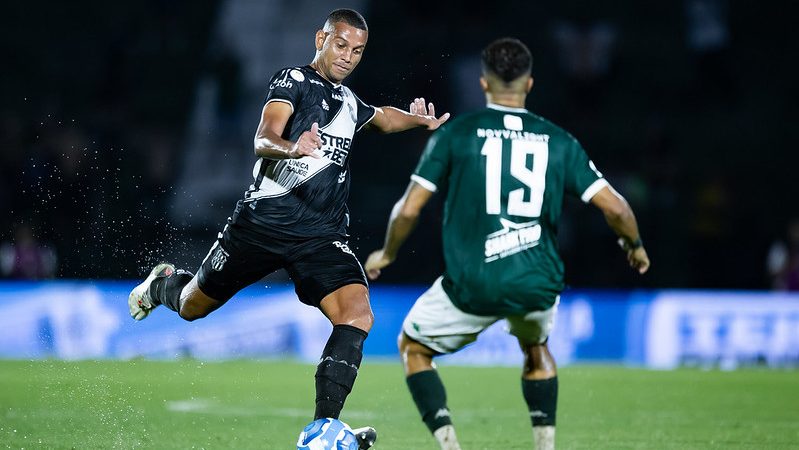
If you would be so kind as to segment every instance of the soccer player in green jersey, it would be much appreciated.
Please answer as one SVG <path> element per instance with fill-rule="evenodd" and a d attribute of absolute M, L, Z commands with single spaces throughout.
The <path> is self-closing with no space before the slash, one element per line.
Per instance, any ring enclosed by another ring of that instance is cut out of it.
<path fill-rule="evenodd" d="M 424 421 L 443 450 L 460 449 L 446 403 L 446 392 L 432 361 L 435 356 L 455 352 L 475 341 L 479 334 L 498 320 L 507 319 L 509 332 L 518 339 L 525 358 L 522 376 L 522 392 L 530 412 L 536 449 L 553 448 L 558 388 L 555 362 L 546 344 L 564 285 L 563 264 L 558 253 L 557 228 L 565 192 L 599 208 L 617 237 L 631 267 L 643 275 L 650 266 L 631 207 L 606 181 L 574 137 L 556 125 L 524 109 L 525 100 L 534 82 L 531 76 L 532 58 L 527 46 L 515 39 L 505 38 L 493 42 L 482 52 L 482 76 L 479 81 L 487 100 L 487 108 L 460 117 L 442 126 L 430 139 L 406 191 L 392 211 L 383 248 L 369 255 L 365 268 L 371 280 L 395 260 L 399 249 L 414 227 L 422 208 L 443 183 L 448 185 L 443 224 L 443 244 L 446 267 L 444 274 L 417 300 L 404 321 L 399 346 L 410 392 Z"/>

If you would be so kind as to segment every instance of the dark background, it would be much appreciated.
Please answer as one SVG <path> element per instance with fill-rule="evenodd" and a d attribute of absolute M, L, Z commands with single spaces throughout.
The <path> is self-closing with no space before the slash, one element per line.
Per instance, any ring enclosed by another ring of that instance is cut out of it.
<path fill-rule="evenodd" d="M 164 258 L 195 270 L 251 179 L 252 143 L 268 78 L 282 66 L 307 64 L 313 58 L 313 34 L 333 7 L 357 6 L 370 24 L 370 38 L 363 61 L 347 83 L 366 103 L 403 107 L 420 95 L 455 115 L 479 106 L 483 99 L 477 83 L 479 51 L 494 38 L 510 35 L 522 39 L 534 53 L 534 87 L 526 106 L 575 134 L 604 175 L 633 205 L 653 264 L 651 272 L 640 279 L 629 270 L 600 212 L 575 200 L 567 201 L 560 234 L 568 284 L 582 287 L 771 288 L 775 282 L 766 271 L 769 250 L 789 239 L 788 226 L 799 214 L 796 201 L 799 96 L 796 71 L 799 40 L 792 30 L 799 11 L 797 3 L 699 0 L 664 2 L 619 2 L 547 1 L 478 3 L 447 1 L 422 1 L 345 3 L 264 1 L 255 13 L 231 14 L 231 8 L 248 2 L 184 1 L 59 2 L 36 0 L 8 4 L 0 18 L 0 55 L 3 67 L 0 97 L 0 237 L 5 249 L 33 248 L 28 265 L 12 252 L 3 253 L 4 278 L 138 278 Z M 404 190 L 429 132 L 415 130 L 397 135 L 358 134 L 352 150 L 351 246 L 362 260 L 381 244 L 390 208 Z M 383 273 L 385 282 L 430 283 L 440 272 L 440 195 L 428 208 L 396 264 Z"/>

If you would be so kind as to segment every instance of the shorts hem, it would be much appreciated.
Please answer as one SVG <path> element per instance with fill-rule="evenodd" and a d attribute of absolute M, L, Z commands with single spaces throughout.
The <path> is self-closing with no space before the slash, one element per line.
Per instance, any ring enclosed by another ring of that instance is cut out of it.
<path fill-rule="evenodd" d="M 298 295 L 300 301 L 306 305 L 313 306 L 319 308 L 322 300 L 326 297 L 334 292 L 339 289 L 348 285 L 355 284 L 359 284 L 364 286 L 368 289 L 369 286 L 367 280 L 352 278 L 354 279 L 342 280 L 341 282 L 330 285 L 333 286 L 325 293 L 319 296 L 316 296 L 312 298 L 305 298 Z"/>

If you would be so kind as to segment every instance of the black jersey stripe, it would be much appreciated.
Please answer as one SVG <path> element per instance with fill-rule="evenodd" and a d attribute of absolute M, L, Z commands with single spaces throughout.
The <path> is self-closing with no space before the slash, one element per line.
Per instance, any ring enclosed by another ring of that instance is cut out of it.
<path fill-rule="evenodd" d="M 268 161 L 264 158 L 262 158 L 260 166 L 258 175 L 255 180 L 253 184 L 253 191 L 258 191 L 265 175 L 268 165 L 273 163 L 275 161 Z"/>

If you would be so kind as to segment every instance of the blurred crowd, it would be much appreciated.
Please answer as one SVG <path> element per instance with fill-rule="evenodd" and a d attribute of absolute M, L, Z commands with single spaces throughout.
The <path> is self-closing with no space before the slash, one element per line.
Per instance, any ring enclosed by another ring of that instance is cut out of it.
<path fill-rule="evenodd" d="M 636 211 L 654 270 L 642 280 L 629 273 L 599 213 L 572 200 L 566 204 L 560 238 L 570 284 L 578 286 L 740 288 L 799 289 L 799 248 L 791 171 L 797 158 L 787 152 L 797 144 L 797 131 L 786 125 L 799 117 L 792 69 L 798 41 L 788 35 L 792 5 L 771 9 L 720 0 L 690 0 L 652 4 L 629 1 L 598 5 L 577 1 L 492 4 L 489 12 L 475 2 L 409 0 L 402 2 L 365 2 L 360 7 L 371 27 L 366 56 L 348 84 L 367 103 L 403 107 L 420 95 L 456 115 L 481 106 L 484 100 L 477 84 L 480 49 L 493 38 L 510 34 L 525 41 L 533 51 L 535 84 L 527 107 L 574 133 L 612 184 L 623 193 Z M 247 183 L 252 162 L 250 143 L 268 77 L 281 66 L 265 51 L 257 63 L 265 68 L 260 86 L 249 86 L 243 71 L 257 62 L 244 49 L 249 31 L 239 41 L 222 39 L 217 30 L 231 4 L 250 5 L 244 0 L 190 2 L 183 0 L 107 3 L 94 0 L 77 5 L 35 1 L 13 5 L 0 21 L 8 68 L 0 88 L 6 101 L 0 111 L 0 205 L 5 212 L 0 233 L 3 278 L 138 278 L 150 264 L 167 257 L 183 266 L 199 263 Z M 358 135 L 352 156 L 351 246 L 361 258 L 380 245 L 390 207 L 403 191 L 428 134 L 421 130 L 394 136 Z M 429 282 L 441 271 L 439 206 L 429 206 L 405 253 L 385 276 L 386 282 Z M 224 159 L 243 167 L 226 171 L 217 163 L 207 163 L 211 171 L 186 171 L 201 144 L 225 150 Z M 307 44 L 288 57 L 298 65 L 311 61 L 313 28 L 307 29 Z M 204 92 L 213 92 L 209 119 L 197 118 Z M 318 5 L 316 22 L 322 22 L 328 7 L 322 2 L 298 2 Z M 219 186 L 219 177 L 235 188 L 213 188 L 205 195 L 199 186 Z M 276 11 L 293 5 L 266 1 Z"/>

